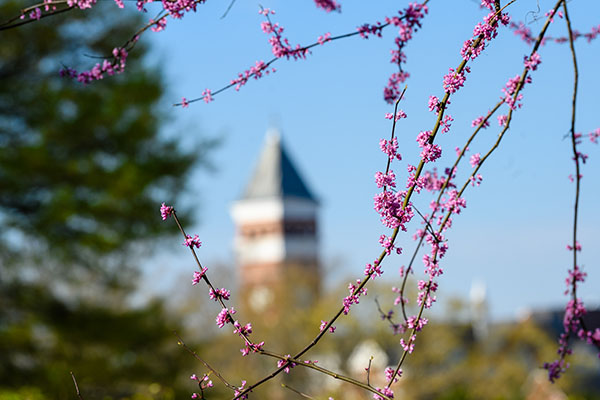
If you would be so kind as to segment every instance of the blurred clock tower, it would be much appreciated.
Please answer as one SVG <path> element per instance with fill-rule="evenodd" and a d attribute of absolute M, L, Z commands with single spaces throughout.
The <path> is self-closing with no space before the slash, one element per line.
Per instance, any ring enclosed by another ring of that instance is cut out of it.
<path fill-rule="evenodd" d="M 264 314 L 266 310 L 277 319 L 277 310 L 286 306 L 308 308 L 318 296 L 321 277 L 318 258 L 317 212 L 319 203 L 301 176 L 283 145 L 280 133 L 276 130 L 271 130 L 267 133 L 263 148 L 250 180 L 241 197 L 233 204 L 231 212 L 236 228 L 234 243 L 240 281 L 240 293 L 244 308 L 251 312 Z"/>

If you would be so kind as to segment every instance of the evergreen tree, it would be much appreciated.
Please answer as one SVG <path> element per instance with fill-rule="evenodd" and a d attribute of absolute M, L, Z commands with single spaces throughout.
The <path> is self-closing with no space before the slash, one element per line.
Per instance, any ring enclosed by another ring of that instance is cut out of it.
<path fill-rule="evenodd" d="M 202 158 L 204 152 L 183 151 L 175 140 L 169 140 L 159 134 L 165 115 L 158 106 L 164 89 L 159 70 L 145 67 L 143 61 L 148 49 L 141 41 L 129 57 L 130 64 L 125 75 L 103 80 L 87 86 L 59 76 L 56 65 L 85 66 L 97 63 L 90 55 L 101 55 L 128 39 L 131 28 L 142 24 L 140 16 L 116 11 L 113 4 L 100 4 L 89 12 L 74 11 L 33 24 L 0 32 L 0 267 L 0 398 L 74 398 L 75 390 L 68 371 L 74 371 L 83 390 L 93 398 L 130 396 L 172 398 L 178 372 L 193 360 L 177 347 L 172 331 L 179 328 L 166 318 L 164 307 L 158 302 L 131 311 L 125 300 L 136 273 L 137 255 L 148 249 L 147 242 L 166 233 L 158 212 L 161 200 L 172 201 L 193 165 Z M 9 1 L 0 3 L 0 16 L 18 13 L 19 2 Z"/>

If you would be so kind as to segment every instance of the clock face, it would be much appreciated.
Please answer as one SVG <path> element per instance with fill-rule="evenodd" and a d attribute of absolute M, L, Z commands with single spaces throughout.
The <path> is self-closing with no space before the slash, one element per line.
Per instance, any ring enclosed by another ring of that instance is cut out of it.
<path fill-rule="evenodd" d="M 254 312 L 259 312 L 264 311 L 269 304 L 271 304 L 274 299 L 274 295 L 271 289 L 267 287 L 263 286 L 257 286 L 251 290 L 249 297 L 249 304 Z"/>

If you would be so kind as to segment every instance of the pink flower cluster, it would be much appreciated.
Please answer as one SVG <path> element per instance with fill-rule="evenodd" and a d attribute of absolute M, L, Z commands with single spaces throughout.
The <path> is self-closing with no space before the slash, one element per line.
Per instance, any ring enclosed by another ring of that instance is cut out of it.
<path fill-rule="evenodd" d="M 417 304 L 421 305 L 424 304 L 424 307 L 428 309 L 431 308 L 432 304 L 436 301 L 436 297 L 431 294 L 436 292 L 438 287 L 437 283 L 432 281 L 426 282 L 420 279 L 418 286 L 419 292 L 417 298 Z"/>
<path fill-rule="evenodd" d="M 198 4 L 201 4 L 205 2 L 205 0 L 161 0 L 164 9 L 169 12 L 172 17 L 178 19 L 182 18 L 186 12 L 190 12 L 191 11 L 195 12 Z M 150 0 L 145 2 L 151 2 Z"/>
<path fill-rule="evenodd" d="M 123 72 L 125 68 L 128 52 L 123 48 L 114 48 L 112 52 L 113 58 L 111 61 L 105 59 L 102 63 L 98 63 L 89 71 L 78 72 L 74 69 L 70 68 L 64 68 L 60 70 L 60 76 L 67 77 L 73 78 L 82 83 L 87 84 L 104 78 L 104 74 L 111 76 Z"/>
<path fill-rule="evenodd" d="M 233 321 L 233 317 L 232 317 L 236 312 L 235 310 L 232 306 L 231 309 L 223 308 L 220 312 L 216 318 L 216 323 L 219 328 L 222 328 L 225 324 Z"/>
<path fill-rule="evenodd" d="M 414 214 L 410 205 L 403 209 L 402 206 L 406 192 L 404 191 L 400 191 L 395 193 L 385 190 L 374 196 L 374 210 L 379 213 L 383 225 L 389 228 L 394 229 L 398 227 L 404 231 L 406 231 L 405 225 L 411 220 Z"/>
<path fill-rule="evenodd" d="M 213 387 L 213 383 L 210 379 L 208 374 L 204 374 L 202 378 L 197 377 L 196 374 L 190 375 L 190 379 L 197 382 L 199 386 L 202 391 L 207 389 Z M 196 399 L 201 397 L 205 397 L 198 393 L 193 393 L 191 397 L 192 399 Z"/>
<path fill-rule="evenodd" d="M 435 167 L 432 171 L 425 171 L 422 175 L 422 187 L 429 192 L 436 192 L 440 190 L 448 179 L 449 178 L 443 177 L 439 177 L 439 176 Z M 456 186 L 450 181 L 447 186 L 451 188 Z"/>
<path fill-rule="evenodd" d="M 407 343 L 402 337 L 400 340 L 400 344 L 404 351 L 409 353 L 410 355 L 414 350 L 415 344 L 414 344 L 416 340 L 416 335 L 411 335 Z"/>
<path fill-rule="evenodd" d="M 375 23 L 377 24 L 364 24 L 356 28 L 360 36 L 365 39 L 368 39 L 370 35 L 374 35 L 378 37 L 382 36 L 381 32 L 384 26 L 379 22 Z"/>
<path fill-rule="evenodd" d="M 375 175 L 375 181 L 378 188 L 388 187 L 396 187 L 396 183 L 395 180 L 396 178 L 394 173 L 391 169 L 386 175 L 382 172 L 378 171 Z"/>
<path fill-rule="evenodd" d="M 395 383 L 396 382 L 399 380 L 397 379 L 401 377 L 403 371 L 401 370 L 403 369 L 399 369 L 397 374 L 394 377 L 394 369 L 390 367 L 388 367 L 384 369 L 385 378 L 388 382 L 392 380 L 393 377 Z"/>
<path fill-rule="evenodd" d="M 470 158 L 470 163 L 473 168 L 477 167 L 479 164 L 481 156 L 480 153 L 475 153 L 477 154 L 473 154 Z"/>
<path fill-rule="evenodd" d="M 414 315 L 410 317 L 409 317 L 406 322 L 409 329 L 413 329 L 416 331 L 421 331 L 424 326 L 428 323 L 428 319 L 423 317 L 419 318 L 415 315 Z"/>
<path fill-rule="evenodd" d="M 372 263 L 374 264 L 367 263 L 365 267 L 364 274 L 365 276 L 369 276 L 373 279 L 382 275 L 383 271 L 377 260 L 376 260 Z M 391 246 L 391 241 L 390 244 Z"/>
<path fill-rule="evenodd" d="M 326 42 L 331 41 L 331 33 L 328 32 L 318 37 L 317 41 L 320 45 L 324 45 Z"/>
<path fill-rule="evenodd" d="M 521 80 L 521 76 L 518 75 L 514 77 L 509 79 L 506 84 L 502 91 L 504 94 L 504 96 L 500 98 L 505 100 L 504 101 L 513 111 L 522 106 L 520 102 L 524 96 L 519 93 L 516 97 L 514 96 Z M 530 76 L 527 76 L 523 82 L 523 86 L 526 84 L 533 82 Z"/>
<path fill-rule="evenodd" d="M 271 45 L 273 54 L 277 58 L 285 57 L 288 59 L 293 58 L 294 60 L 301 59 L 305 59 L 308 52 L 308 48 L 298 45 L 294 48 L 291 47 L 288 39 L 281 36 L 284 30 L 278 23 L 273 24 L 266 16 L 268 20 L 261 23 L 261 28 L 264 33 L 273 35 L 269 37 L 269 42 Z"/>
<path fill-rule="evenodd" d="M 212 300 L 217 301 L 220 299 L 229 300 L 230 296 L 230 291 L 224 288 L 213 290 L 211 287 L 209 290 L 209 296 Z"/>
<path fill-rule="evenodd" d="M 257 343 L 251 343 L 245 342 L 245 347 L 239 350 L 243 356 L 247 356 L 251 352 L 255 353 L 261 351 L 265 343 L 264 341 Z M 252 327 L 250 323 L 243 326 L 236 320 L 233 324 L 235 328 L 233 332 L 243 338 L 247 338 L 252 332 Z"/>
<path fill-rule="evenodd" d="M 380 393 L 388 397 L 389 398 L 394 398 L 394 392 L 389 388 L 385 387 L 383 388 L 377 387 L 376 390 Z M 373 394 L 373 399 L 378 400 L 384 400 L 384 398 L 376 394 Z"/>
<path fill-rule="evenodd" d="M 294 363 L 289 361 L 283 360 L 278 360 L 277 365 L 278 368 L 284 367 L 284 372 L 287 374 L 289 374 L 291 368 L 295 367 L 297 365 Z M 291 356 L 292 355 L 288 354 L 284 356 L 289 359 Z"/>
<path fill-rule="evenodd" d="M 409 74 L 402 69 L 402 64 L 406 63 L 407 58 L 403 50 L 406 45 L 412 38 L 414 33 L 422 26 L 421 22 L 429 10 L 426 5 L 415 3 L 410 3 L 404 10 L 400 10 L 397 16 L 387 17 L 385 20 L 387 24 L 393 25 L 398 28 L 398 36 L 394 39 L 396 47 L 391 50 L 391 63 L 397 65 L 399 72 L 392 73 L 384 90 L 384 100 L 391 104 L 400 96 L 400 85 L 409 78 Z M 361 31 L 361 36 L 367 37 L 363 35 Z"/>
<path fill-rule="evenodd" d="M 321 324 L 319 328 L 321 332 L 326 329 L 327 325 L 328 325 L 328 321 L 325 321 L 321 320 Z M 336 329 L 336 327 L 334 326 L 330 326 L 329 329 L 330 333 L 334 333 Z"/>
<path fill-rule="evenodd" d="M 172 206 L 168 206 L 163 202 L 160 208 L 160 211 L 162 220 L 166 220 L 168 217 L 174 213 L 174 209 Z"/>
<path fill-rule="evenodd" d="M 443 83 L 444 90 L 446 93 L 453 94 L 457 91 L 463 86 L 466 79 L 465 72 L 470 72 L 469 66 L 464 68 L 465 69 L 456 72 L 453 68 L 449 68 L 449 72 L 444 76 Z"/>
<path fill-rule="evenodd" d="M 234 396 L 239 396 L 244 390 L 247 381 L 243 380 L 241 381 L 242 385 L 235 390 L 234 391 Z M 248 399 L 248 394 L 246 394 L 244 395 L 239 397 L 240 400 L 244 400 Z"/>
<path fill-rule="evenodd" d="M 194 238 L 190 235 L 186 235 L 186 239 L 184 240 L 183 245 L 192 248 L 197 247 L 195 248 L 200 248 L 202 243 L 199 239 L 199 235 L 194 235 Z"/>
<path fill-rule="evenodd" d="M 587 311 L 582 301 L 574 296 L 567 304 L 563 321 L 563 326 L 564 330 L 559 339 L 558 359 L 550 363 L 545 363 L 543 367 L 548 371 L 548 377 L 551 382 L 555 382 L 566 370 L 570 366 L 564 359 L 573 352 L 569 345 L 569 338 L 574 334 L 581 340 L 600 348 L 600 327 L 594 330 L 586 329 L 582 321 Z M 566 283 L 567 289 L 564 294 L 576 293 L 577 283 L 584 282 L 587 275 L 576 265 L 573 269 L 568 271 L 569 275 L 566 279 Z M 575 250 L 580 252 L 581 246 L 576 242 Z M 567 246 L 568 250 L 572 251 L 574 250 L 572 246 Z M 600 351 L 598 355 L 600 358 Z"/>
<path fill-rule="evenodd" d="M 321 8 L 327 12 L 329 12 L 336 11 L 341 12 L 341 5 L 334 0 L 314 0 L 317 7 L 317 8 Z"/>
<path fill-rule="evenodd" d="M 481 22 L 476 25 L 473 31 L 473 38 L 466 40 L 463 44 L 461 51 L 461 55 L 464 60 L 473 60 L 479 56 L 483 51 L 488 43 L 497 36 L 498 22 L 499 22 L 506 26 L 510 21 L 510 17 L 505 13 L 501 13 L 498 18 L 492 4 L 486 4 L 486 7 L 490 8 L 491 12 L 485 16 L 482 24 Z"/>
<path fill-rule="evenodd" d="M 206 273 L 208 269 L 207 267 L 204 267 L 200 270 L 202 271 L 194 271 L 193 279 L 192 281 L 192 285 L 196 285 L 197 284 L 202 280 Z"/>
<path fill-rule="evenodd" d="M 385 139 L 381 139 L 379 143 L 381 151 L 388 155 L 389 160 L 397 159 L 400 160 L 402 159 L 401 155 L 397 152 L 398 148 L 398 143 L 397 138 L 394 137 L 394 138 L 389 141 Z"/>
<path fill-rule="evenodd" d="M 384 234 L 382 234 L 379 239 L 379 243 L 381 244 L 385 251 L 387 255 L 390 255 L 395 249 L 396 254 L 400 254 L 402 253 L 402 249 L 400 247 L 396 247 L 393 242 L 392 239 Z M 367 264 L 368 267 L 371 264 Z"/>
<path fill-rule="evenodd" d="M 480 116 L 478 117 L 472 121 L 471 126 L 474 127 L 481 125 L 482 128 L 486 128 L 490 126 L 489 120 L 484 117 L 485 116 Z"/>
<path fill-rule="evenodd" d="M 348 287 L 349 295 L 343 299 L 343 308 L 344 306 L 343 312 L 345 316 L 349 313 L 351 305 L 355 304 L 359 304 L 359 296 L 367 294 L 367 288 L 363 287 L 357 291 L 358 287 L 361 283 L 361 281 L 357 279 L 356 284 L 349 283 Z"/>
<path fill-rule="evenodd" d="M 600 128 L 597 128 L 597 129 L 589 133 L 589 140 L 593 143 L 598 144 L 598 139 L 600 136 Z"/>
<path fill-rule="evenodd" d="M 231 85 L 235 85 L 235 90 L 238 91 L 241 87 L 245 85 L 250 77 L 257 79 L 262 78 L 263 74 L 268 75 L 271 71 L 272 73 L 276 72 L 275 68 L 268 70 L 268 66 L 265 62 L 261 60 L 262 61 L 256 61 L 254 66 L 251 67 L 243 72 L 238 74 L 238 78 L 231 80 L 230 83 Z M 209 99 L 212 100 L 212 97 Z"/>
<path fill-rule="evenodd" d="M 541 59 L 538 53 L 534 52 L 530 57 L 525 56 L 524 59 L 524 64 L 527 70 L 533 71 L 537 69 L 537 66 L 541 63 Z"/>
<path fill-rule="evenodd" d="M 398 110 L 400 111 L 397 111 L 395 116 L 391 113 L 386 113 L 385 116 L 386 119 L 393 119 L 396 121 L 403 118 L 407 118 L 407 117 L 406 113 L 402 110 Z"/>
<path fill-rule="evenodd" d="M 519 36 L 523 41 L 529 45 L 533 44 L 536 39 L 529 28 L 522 22 L 517 23 L 511 22 L 509 26 L 513 31 L 515 35 Z M 588 43 L 597 38 L 600 34 L 600 25 L 591 28 L 589 32 L 583 33 L 576 30 L 573 31 L 573 40 L 576 40 L 580 38 L 585 38 Z M 559 44 L 570 42 L 568 37 L 559 37 L 545 36 L 541 43 L 542 46 L 549 42 L 553 42 Z"/>

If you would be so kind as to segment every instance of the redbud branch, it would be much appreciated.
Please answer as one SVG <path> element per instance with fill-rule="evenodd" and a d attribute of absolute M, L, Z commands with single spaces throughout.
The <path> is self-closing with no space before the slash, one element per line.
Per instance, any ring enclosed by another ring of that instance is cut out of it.
<path fill-rule="evenodd" d="M 461 197 L 464 191 L 473 177 L 475 177 L 478 171 L 486 160 L 496 149 L 510 125 L 512 118 L 513 109 L 511 108 L 508 113 L 507 120 L 503 129 L 500 133 L 497 140 L 485 156 L 481 158 L 478 164 L 459 192 L 457 197 Z M 554 11 L 548 18 L 540 33 L 531 53 L 532 54 L 536 52 L 542 40 L 554 14 Z M 518 83 L 512 100 L 516 100 L 523 86 L 529 70 L 525 68 Z M 390 381 L 387 388 L 391 386 L 402 365 L 408 354 L 408 350 L 404 350 Z M 441 234 L 453 210 L 451 209 L 446 213 L 445 217 L 438 230 L 438 234 Z M 411 345 L 417 331 L 417 326 L 410 332 L 410 338 L 408 342 L 407 347 Z M 416 321 L 420 321 L 426 302 L 422 301 Z M 431 290 L 432 278 L 430 277 L 425 295 L 425 299 L 429 295 Z M 443 100 L 439 115 L 443 113 L 445 104 L 444 100 L 447 102 L 448 92 Z M 555 5 L 554 10 L 559 7 L 561 3 L 564 4 L 564 0 L 559 0 Z M 439 128 L 440 117 L 435 126 Z M 423 161 L 418 165 L 422 168 Z M 460 64 L 464 66 L 464 61 Z M 437 253 L 433 258 L 437 257 Z M 412 185 L 411 189 L 415 188 Z M 408 202 L 405 199 L 405 204 Z"/>
<path fill-rule="evenodd" d="M 212 367 L 194 351 L 188 347 L 178 333 L 175 331 L 172 333 L 177 337 L 178 341 L 178 345 L 182 346 L 186 351 L 199 361 L 217 377 L 218 379 L 222 381 L 224 385 L 233 390 L 238 389 L 234 385 L 230 384 L 223 376 Z"/>
<path fill-rule="evenodd" d="M 317 371 L 334 378 L 354 385 L 368 391 L 381 396 L 385 399 L 389 399 L 387 396 L 383 395 L 373 387 L 370 384 L 368 374 L 367 377 L 367 384 L 352 378 L 327 369 L 317 365 L 317 364 L 310 362 L 306 362 L 299 359 L 281 355 L 261 349 L 260 354 L 268 356 L 282 360 L 287 362 L 282 367 L 284 368 L 292 363 L 298 366 L 302 366 Z M 368 364 L 371 365 L 371 359 Z"/>
<path fill-rule="evenodd" d="M 480 122 L 475 130 L 463 146 L 452 167 L 447 170 L 448 172 L 447 176 L 442 186 L 435 202 L 435 206 L 429 219 L 429 223 L 434 219 L 437 207 L 440 203 L 443 195 L 450 184 L 452 176 L 458 165 L 465 153 L 467 148 L 480 131 L 488 122 L 490 118 L 491 118 L 504 102 L 504 100 L 501 100 L 488 112 L 484 119 Z M 407 268 L 406 268 L 399 294 L 403 299 L 408 277 L 418 253 L 425 238 L 425 235 L 420 235 L 419 239 Z M 401 302 L 401 308 L 405 322 L 407 321 L 406 306 L 404 302 Z"/>
<path fill-rule="evenodd" d="M 380 314 L 381 318 L 385 320 L 388 320 L 393 329 L 396 329 L 398 325 L 394 323 L 391 316 L 383 311 L 383 309 L 382 309 L 378 299 L 376 297 L 374 300 L 375 304 L 376 302 L 377 309 Z"/>
<path fill-rule="evenodd" d="M 578 216 L 578 212 L 580 192 L 581 177 L 580 170 L 580 158 L 577 149 L 577 143 L 575 129 L 576 103 L 578 88 L 578 66 L 576 54 L 574 46 L 575 35 L 572 29 L 566 3 L 563 3 L 563 8 L 565 12 L 565 19 L 569 34 L 569 43 L 572 56 L 574 73 L 574 83 L 572 101 L 572 112 L 571 125 L 570 129 L 573 154 L 576 168 L 576 176 L 575 181 L 576 185 L 574 206 L 573 229 L 573 265 L 574 271 L 577 267 L 577 238 Z M 572 287 L 572 299 L 577 304 L 577 280 L 573 278 Z M 580 316 L 579 321 L 583 329 L 587 331 L 584 320 Z M 593 343 L 600 349 L 600 341 L 592 338 Z"/>
<path fill-rule="evenodd" d="M 321 43 L 318 41 L 297 49 L 293 50 L 300 53 L 305 52 L 315 47 L 322 45 L 327 42 L 330 42 L 355 36 L 361 34 L 360 30 L 328 38 L 325 42 Z M 248 80 L 268 69 L 269 66 L 283 57 L 273 57 L 262 66 L 262 68 L 257 71 L 251 73 L 246 77 Z M 213 97 L 218 94 L 237 85 L 237 82 L 233 82 L 211 92 L 211 96 Z M 204 99 L 204 96 L 186 100 L 187 105 Z M 390 25 L 390 23 L 386 23 L 378 26 L 379 29 L 382 30 Z M 178 103 L 174 103 L 173 106 L 184 106 L 183 101 Z M 420 5 L 426 5 L 429 0 L 425 0 Z M 401 20 L 406 18 L 406 16 L 400 16 Z M 270 20 L 268 14 L 266 18 Z M 275 35 L 279 38 L 279 33 Z"/>
<path fill-rule="evenodd" d="M 497 140 L 484 156 L 480 160 L 474 169 L 472 173 L 458 192 L 458 197 L 462 197 L 462 195 L 483 164 L 496 149 L 499 145 L 505 134 L 509 128 L 514 110 L 510 107 L 504 127 L 499 134 Z M 530 57 L 537 51 L 550 23 L 555 11 L 547 18 L 546 22 L 541 30 L 530 54 Z M 512 98 L 515 102 L 523 87 L 529 71 L 526 66 L 523 71 L 515 89 L 515 90 Z M 447 222 L 451 214 L 450 210 L 446 215 L 441 225 L 443 227 Z M 556 4 L 553 10 L 556 10 L 566 0 L 559 0 Z"/>
<path fill-rule="evenodd" d="M 172 215 L 178 227 L 184 238 L 188 237 L 177 216 L 175 210 L 173 210 Z M 203 269 L 202 265 L 195 251 L 192 246 L 188 246 L 200 271 Z M 216 291 L 215 287 L 211 283 L 206 273 L 202 277 L 202 278 L 210 289 Z M 254 344 L 247 336 L 244 332 L 238 332 L 242 337 L 248 346 Z M 215 299 L 219 302 L 223 309 L 228 309 L 222 298 L 219 296 Z M 235 322 L 232 316 L 227 312 L 227 319 L 232 325 Z"/>
<path fill-rule="evenodd" d="M 373 360 L 373 356 L 372 355 L 369 359 L 367 370 L 366 369 L 367 375 L 367 385 L 371 386 L 370 385 L 370 376 L 372 360 Z"/>
<path fill-rule="evenodd" d="M 391 135 L 390 140 L 393 140 L 395 136 L 395 131 L 397 120 L 396 116 L 398 111 L 398 106 L 404 95 L 407 89 L 407 85 L 405 85 L 404 89 L 403 89 L 395 103 L 394 109 L 393 120 Z M 387 175 L 389 171 L 391 164 L 392 159 L 388 156 L 385 173 Z M 386 186 L 384 186 L 384 191 L 386 188 Z"/>
<path fill-rule="evenodd" d="M 412 205 L 414 206 L 412 207 L 418 214 L 426 225 L 426 231 L 428 230 L 432 236 L 434 241 L 436 241 L 437 244 L 441 241 L 431 225 L 429 220 L 418 210 L 416 206 Z"/>
<path fill-rule="evenodd" d="M 573 269 L 578 268 L 577 263 L 577 237 L 578 215 L 581 177 L 580 174 L 580 158 L 577 149 L 577 141 L 575 129 L 576 113 L 576 104 L 578 88 L 578 76 L 579 78 L 577 59 L 573 41 L 573 34 L 566 4 L 563 2 L 563 8 L 565 12 L 565 19 L 569 35 L 569 44 L 572 57 L 573 67 L 574 82 L 572 98 L 572 112 L 570 129 L 573 158 L 575 162 L 575 195 L 573 221 L 572 243 L 573 251 Z M 577 302 L 577 296 L 576 292 L 577 286 L 577 281 L 573 278 L 572 287 L 572 299 Z"/>
<path fill-rule="evenodd" d="M 0 24 L 0 31 L 18 27 L 39 20 L 35 18 L 27 18 L 26 14 L 38 8 L 46 6 L 43 2 L 35 5 L 22 9 L 20 15 L 11 18 Z M 67 7 L 46 12 L 40 15 L 39 19 L 45 18 L 51 16 L 66 12 L 76 8 L 75 6 L 65 6 Z M 67 4 L 67 1 L 57 1 L 50 4 L 52 5 Z M 24 15 L 25 19 L 21 19 Z M 19 22 L 12 23 L 17 20 Z"/>

